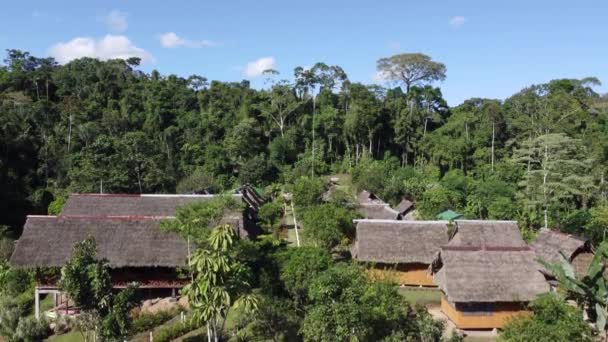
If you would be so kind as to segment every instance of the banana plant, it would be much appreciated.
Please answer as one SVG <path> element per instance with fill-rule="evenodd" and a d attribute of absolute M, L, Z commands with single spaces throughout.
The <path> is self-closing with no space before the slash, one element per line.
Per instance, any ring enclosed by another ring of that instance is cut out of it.
<path fill-rule="evenodd" d="M 594 257 L 586 273 L 581 279 L 577 279 L 574 269 L 566 256 L 560 252 L 560 262 L 556 264 L 547 263 L 543 260 L 539 260 L 542 265 L 555 277 L 559 284 L 577 303 L 581 308 L 586 309 L 589 314 L 590 319 L 594 321 L 597 330 L 604 333 L 605 340 L 608 341 L 608 328 L 607 324 L 608 310 L 608 287 L 607 280 L 605 276 L 606 266 L 606 261 L 608 257 L 608 241 L 603 241 L 595 251 Z"/>
<path fill-rule="evenodd" d="M 247 312 L 251 313 L 257 309 L 257 297 L 251 293 L 251 288 L 248 281 L 249 269 L 235 258 L 233 249 L 236 235 L 231 225 L 221 225 L 213 230 L 208 239 L 208 249 L 200 249 L 195 251 L 190 261 L 190 266 L 193 273 L 193 282 L 184 289 L 184 293 L 188 296 L 189 302 L 193 313 L 192 317 L 198 324 L 207 324 L 207 331 L 208 341 L 218 341 L 219 335 L 229 311 L 233 308 L 240 306 Z"/>

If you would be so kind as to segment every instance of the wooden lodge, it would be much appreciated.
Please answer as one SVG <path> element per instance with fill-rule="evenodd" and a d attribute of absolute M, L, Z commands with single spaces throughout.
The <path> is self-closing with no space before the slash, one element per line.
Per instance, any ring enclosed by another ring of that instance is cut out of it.
<path fill-rule="evenodd" d="M 549 291 L 549 286 L 539 269 L 535 253 L 522 239 L 516 221 L 480 221 L 456 220 L 453 235 L 448 244 L 442 247 L 431 267 L 434 281 L 442 291 L 441 308 L 444 313 L 459 329 L 489 329 L 500 328 L 513 317 L 530 314 L 527 308 L 528 303 L 539 295 Z"/>
<path fill-rule="evenodd" d="M 530 314 L 527 308 L 528 303 L 541 294 L 549 291 L 549 287 L 543 276 L 538 270 L 535 260 L 535 254 L 527 247 L 516 248 L 484 247 L 450 247 L 446 246 L 441 251 L 433 266 L 438 269 L 433 278 L 442 291 L 441 308 L 444 313 L 459 329 L 489 329 L 500 328 L 512 318 Z"/>
<path fill-rule="evenodd" d="M 71 194 L 66 202 L 60 216 L 28 216 L 22 235 L 16 243 L 10 263 L 15 267 L 38 269 L 63 267 L 70 258 L 74 245 L 90 236 L 96 240 L 98 258 L 107 260 L 111 269 L 112 284 L 114 288 L 125 288 L 129 283 L 136 282 L 144 297 L 156 297 L 173 295 L 189 282 L 178 274 L 178 268 L 187 266 L 187 255 L 188 247 L 186 241 L 176 233 L 162 231 L 160 226 L 163 219 L 170 219 L 174 217 L 178 207 L 191 203 L 211 199 L 214 195 L 142 195 L 106 194 Z M 232 224 L 240 237 L 252 237 L 257 233 L 254 218 L 261 201 L 244 191 L 233 196 L 244 203 L 244 209 L 226 213 L 220 223 Z M 56 300 L 59 293 L 57 279 L 38 279 L 35 291 L 35 314 L 39 317 L 39 302 L 40 294 L 54 294 Z"/>
<path fill-rule="evenodd" d="M 352 251 L 353 256 L 357 261 L 370 264 L 372 276 L 391 279 L 401 285 L 430 286 L 435 286 L 432 279 L 427 270 L 442 245 L 448 243 L 448 229 L 447 222 L 441 221 L 407 221 L 364 219 L 355 221 L 356 225 L 356 237 Z"/>

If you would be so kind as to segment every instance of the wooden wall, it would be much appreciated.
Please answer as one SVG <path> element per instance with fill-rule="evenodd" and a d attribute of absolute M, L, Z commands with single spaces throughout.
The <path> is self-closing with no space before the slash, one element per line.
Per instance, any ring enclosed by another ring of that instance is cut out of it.
<path fill-rule="evenodd" d="M 493 311 L 488 314 L 466 314 L 461 311 L 456 309 L 453 304 L 449 303 L 444 294 L 441 299 L 441 309 L 456 326 L 458 329 L 486 329 L 501 328 L 510 320 L 515 317 L 531 315 L 530 311 L 523 309 L 523 305 L 519 303 L 491 303 Z"/>
<path fill-rule="evenodd" d="M 376 279 L 388 279 L 397 283 L 400 285 L 421 286 L 435 286 L 432 276 L 427 273 L 429 265 L 427 264 L 415 263 L 417 264 L 400 264 L 396 265 L 382 264 L 377 264 L 372 268 L 369 269 L 370 275 Z"/>

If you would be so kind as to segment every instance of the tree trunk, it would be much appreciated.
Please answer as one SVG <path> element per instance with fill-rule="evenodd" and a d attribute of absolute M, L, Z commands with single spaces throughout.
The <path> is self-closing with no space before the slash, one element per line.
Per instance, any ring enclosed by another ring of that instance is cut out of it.
<path fill-rule="evenodd" d="M 69 154 L 71 146 L 72 125 L 72 114 L 70 111 L 69 118 L 69 125 L 67 146 L 67 150 L 68 154 Z"/>
<path fill-rule="evenodd" d="M 311 173 L 313 178 L 314 178 L 314 174 L 315 154 L 315 99 L 314 94 L 312 98 L 313 102 L 313 106 L 312 121 L 312 162 Z"/>
<path fill-rule="evenodd" d="M 491 156 L 491 169 L 492 173 L 494 171 L 495 155 L 495 124 L 496 123 L 492 122 L 492 137 Z"/>
<path fill-rule="evenodd" d="M 545 224 L 545 228 L 549 227 L 547 215 L 547 212 L 549 204 L 547 197 L 547 176 L 549 175 L 549 171 L 547 169 L 547 164 L 549 156 L 549 153 L 548 148 L 546 142 L 545 145 L 545 156 L 543 166 L 543 204 L 544 208 Z"/>
<path fill-rule="evenodd" d="M 424 125 L 423 138 L 426 134 L 427 128 L 428 118 L 428 117 L 429 116 L 425 117 Z"/>

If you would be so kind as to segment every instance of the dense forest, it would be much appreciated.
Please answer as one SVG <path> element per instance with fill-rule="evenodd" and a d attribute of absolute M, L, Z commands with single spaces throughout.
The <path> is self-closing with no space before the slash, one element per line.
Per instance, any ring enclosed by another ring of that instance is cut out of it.
<path fill-rule="evenodd" d="M 71 192 L 138 193 L 166 193 L 221 192 L 249 182 L 260 188 L 275 184 L 293 184 L 297 179 L 349 172 L 357 189 L 368 189 L 395 205 L 403 196 L 415 200 L 422 218 L 431 218 L 444 209 L 452 208 L 471 218 L 515 219 L 532 234 L 539 227 L 548 226 L 602 240 L 608 221 L 606 173 L 608 164 L 608 98 L 592 90 L 600 81 L 594 78 L 554 80 L 548 83 L 528 86 L 505 100 L 474 98 L 450 108 L 436 85 L 448 75 L 446 66 L 422 54 L 404 54 L 380 59 L 377 66 L 388 87 L 351 82 L 341 66 L 318 63 L 308 69 L 298 66 L 290 76 L 268 69 L 266 89 L 252 89 L 248 81 L 237 83 L 209 81 L 203 76 L 182 77 L 138 70 L 139 59 L 101 61 L 85 57 L 60 66 L 51 58 L 39 58 L 18 50 L 8 50 L 0 76 L 0 224 L 8 227 L 4 232 L 17 237 L 27 214 L 46 214 L 49 204 Z"/>

